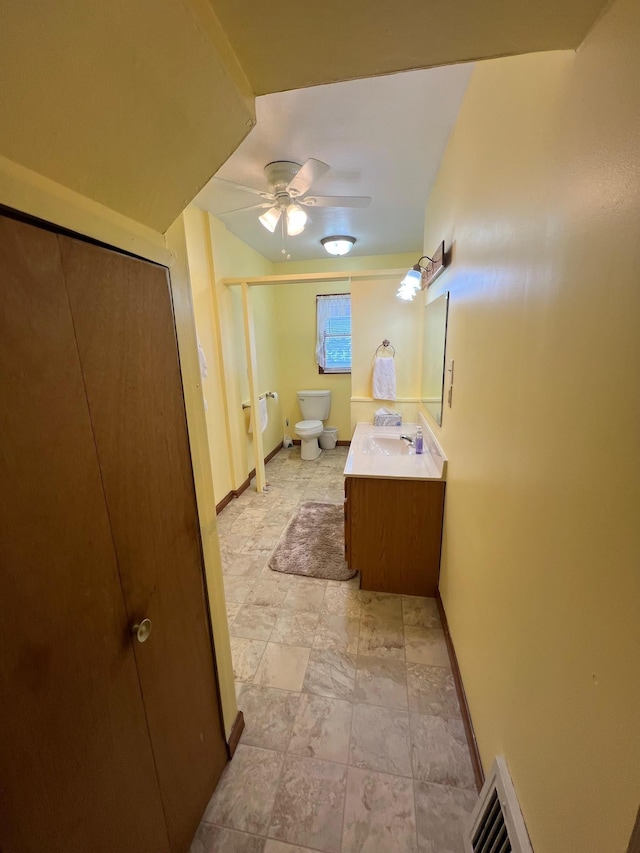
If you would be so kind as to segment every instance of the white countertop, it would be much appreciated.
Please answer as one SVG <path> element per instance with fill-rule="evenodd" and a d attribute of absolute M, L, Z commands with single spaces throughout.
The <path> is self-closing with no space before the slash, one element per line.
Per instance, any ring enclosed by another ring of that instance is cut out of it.
<path fill-rule="evenodd" d="M 418 424 L 408 423 L 398 427 L 375 426 L 370 423 L 358 423 L 353 435 L 344 471 L 345 476 L 357 477 L 439 480 L 446 479 L 446 459 L 434 436 L 425 420 L 420 418 L 424 437 L 424 454 L 416 454 L 414 449 L 398 437 L 403 434 L 414 436 Z M 399 444 L 401 452 L 397 453 Z"/>

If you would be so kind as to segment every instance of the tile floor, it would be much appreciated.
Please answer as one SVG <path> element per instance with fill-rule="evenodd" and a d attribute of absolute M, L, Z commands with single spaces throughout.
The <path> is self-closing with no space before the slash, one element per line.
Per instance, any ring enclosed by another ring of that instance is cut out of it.
<path fill-rule="evenodd" d="M 268 491 L 259 496 L 252 488 L 228 505 L 218 517 L 238 702 L 247 724 L 233 761 L 228 765 L 210 802 L 190 853 L 298 853 L 309 850 L 330 853 L 463 853 L 461 826 L 476 802 L 474 780 L 444 638 L 434 600 L 359 591 L 357 578 L 347 582 L 312 580 L 272 572 L 266 564 L 271 551 L 299 503 L 308 499 L 342 503 L 346 447 L 324 452 L 316 462 L 302 462 L 298 448 L 280 451 L 267 467 Z"/>

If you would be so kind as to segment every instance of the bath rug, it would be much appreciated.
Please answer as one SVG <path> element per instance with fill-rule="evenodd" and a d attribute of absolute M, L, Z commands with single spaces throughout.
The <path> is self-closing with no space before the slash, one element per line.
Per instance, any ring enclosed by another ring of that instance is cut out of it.
<path fill-rule="evenodd" d="M 285 529 L 268 562 L 269 567 L 275 571 L 309 577 L 336 580 L 348 580 L 357 573 L 350 570 L 344 557 L 344 512 L 342 504 L 337 504 L 318 502 L 306 502 L 299 507 L 298 511 Z"/>

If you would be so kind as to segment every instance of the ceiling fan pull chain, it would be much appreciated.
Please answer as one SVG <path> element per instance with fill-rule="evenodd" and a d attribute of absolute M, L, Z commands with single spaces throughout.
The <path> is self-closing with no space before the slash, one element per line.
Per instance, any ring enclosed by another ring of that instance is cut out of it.
<path fill-rule="evenodd" d="M 281 216 L 282 240 L 282 246 L 281 253 L 285 256 L 285 260 L 289 261 L 291 256 L 286 247 L 287 229 L 287 219 L 286 215 Z"/>

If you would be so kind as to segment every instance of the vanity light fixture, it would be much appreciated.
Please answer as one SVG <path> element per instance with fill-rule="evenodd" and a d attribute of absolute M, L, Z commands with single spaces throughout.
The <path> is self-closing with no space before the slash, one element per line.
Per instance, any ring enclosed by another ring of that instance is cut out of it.
<path fill-rule="evenodd" d="M 422 280 L 423 272 L 427 269 L 420 264 L 424 260 L 433 261 L 429 256 L 422 256 L 414 266 L 408 271 L 403 279 L 397 292 L 397 297 L 405 301 L 412 301 L 416 295 L 422 288 Z"/>
<path fill-rule="evenodd" d="M 328 253 L 335 256 L 341 256 L 346 254 L 351 251 L 356 241 L 355 237 L 340 235 L 324 237 L 320 242 Z"/>
<path fill-rule="evenodd" d="M 425 289 L 435 280 L 449 263 L 449 258 L 445 253 L 443 241 L 432 257 L 424 255 L 417 262 L 407 273 L 401 283 L 396 296 L 405 301 L 412 301 L 418 292 Z M 423 265 L 422 261 L 428 261 L 428 265 Z"/>

